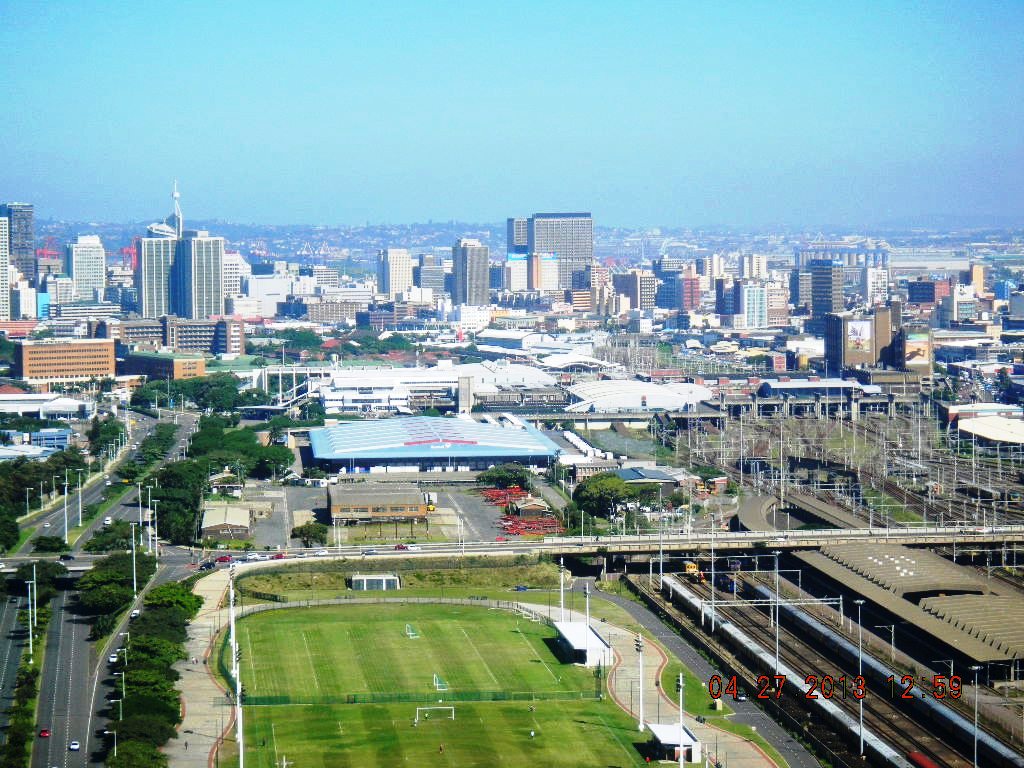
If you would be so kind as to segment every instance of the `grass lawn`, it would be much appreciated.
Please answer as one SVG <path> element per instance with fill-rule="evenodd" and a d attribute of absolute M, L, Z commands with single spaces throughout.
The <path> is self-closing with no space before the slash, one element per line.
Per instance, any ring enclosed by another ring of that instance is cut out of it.
<path fill-rule="evenodd" d="M 238 624 L 243 681 L 247 690 L 247 764 L 269 768 L 283 756 L 301 766 L 392 766 L 396 765 L 511 766 L 645 765 L 634 721 L 607 699 L 552 700 L 544 697 L 593 695 L 596 681 L 591 671 L 560 663 L 552 651 L 553 628 L 504 612 L 469 606 L 378 604 L 273 611 L 244 618 Z M 481 692 L 536 693 L 538 701 L 459 701 Z M 434 705 L 440 699 L 456 708 L 454 722 L 440 711 L 413 727 L 417 706 Z M 407 695 L 409 702 L 344 704 L 346 695 Z M 289 704 L 259 704 L 260 696 L 288 696 Z M 433 676 L 441 676 L 449 690 L 438 690 Z M 407 624 L 419 636 L 410 639 Z"/>

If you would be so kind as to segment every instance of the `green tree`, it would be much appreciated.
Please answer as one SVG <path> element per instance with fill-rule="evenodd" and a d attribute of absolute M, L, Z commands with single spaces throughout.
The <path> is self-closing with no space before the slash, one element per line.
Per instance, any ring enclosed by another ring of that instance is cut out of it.
<path fill-rule="evenodd" d="M 623 480 L 613 473 L 602 473 L 593 476 L 580 483 L 573 492 L 573 499 L 579 508 L 594 516 L 608 517 L 614 506 L 625 502 L 634 497 L 632 490 Z"/>
<path fill-rule="evenodd" d="M 118 742 L 118 755 L 114 756 L 112 750 L 108 753 L 105 765 L 109 768 L 168 768 L 168 758 L 151 743 L 135 740 Z"/>
<path fill-rule="evenodd" d="M 329 529 L 326 525 L 316 522 L 309 522 L 291 529 L 291 537 L 302 540 L 304 547 L 311 547 L 315 543 L 322 545 L 326 544 Z"/>
<path fill-rule="evenodd" d="M 182 609 L 194 615 L 201 607 L 203 602 L 202 598 L 194 594 L 187 585 L 177 582 L 171 582 L 154 588 L 147 594 L 144 602 L 147 607 L 156 607 L 165 608 L 172 607 Z"/>
<path fill-rule="evenodd" d="M 64 542 L 63 537 L 47 535 L 45 536 L 40 536 L 33 540 L 33 552 L 47 553 L 62 552 L 70 550 L 70 546 Z"/>
<path fill-rule="evenodd" d="M 530 470 L 517 463 L 508 463 L 498 465 L 479 474 L 477 480 L 479 484 L 492 485 L 498 488 L 506 488 L 517 486 L 525 490 L 531 489 L 533 476 Z"/>

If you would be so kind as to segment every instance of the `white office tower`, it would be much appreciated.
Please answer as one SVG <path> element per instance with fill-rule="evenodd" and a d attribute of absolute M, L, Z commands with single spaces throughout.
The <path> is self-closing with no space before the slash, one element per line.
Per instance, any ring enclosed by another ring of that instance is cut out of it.
<path fill-rule="evenodd" d="M 388 300 L 395 300 L 399 294 L 413 286 L 412 258 L 408 249 L 400 248 L 388 248 L 379 251 L 377 267 L 377 293 L 387 296 Z"/>
<path fill-rule="evenodd" d="M 106 283 L 106 273 L 105 252 L 101 239 L 94 235 L 79 235 L 75 242 L 66 245 L 65 271 L 74 281 L 74 301 L 94 301 L 102 299 Z"/>
<path fill-rule="evenodd" d="M 740 287 L 740 303 L 739 312 L 745 316 L 745 328 L 762 328 L 768 326 L 767 299 L 767 289 L 763 284 L 751 283 L 743 283 Z"/>
<path fill-rule="evenodd" d="M 593 221 L 589 212 L 576 212 L 572 213 L 536 213 L 527 221 L 528 253 L 547 253 L 557 256 L 559 273 L 557 289 L 571 289 L 573 284 L 573 274 L 585 271 L 593 262 Z"/>
<path fill-rule="evenodd" d="M 182 239 L 178 240 L 171 277 L 172 313 L 187 319 L 203 319 L 224 314 L 223 267 L 224 237 L 211 237 L 207 231 L 197 230 L 186 230 Z"/>
<path fill-rule="evenodd" d="M 698 263 L 698 272 L 702 275 L 712 280 L 723 275 L 725 270 L 722 258 L 720 254 L 711 254 L 703 257 Z"/>
<path fill-rule="evenodd" d="M 243 281 L 251 275 L 252 271 L 250 266 L 240 252 L 224 252 L 223 263 L 223 290 L 225 298 L 238 296 L 242 294 Z"/>
<path fill-rule="evenodd" d="M 862 274 L 862 294 L 867 305 L 884 304 L 888 296 L 888 286 L 889 280 L 888 269 L 884 267 L 869 267 L 864 268 Z"/>
<path fill-rule="evenodd" d="M 51 274 L 46 276 L 45 281 L 46 292 L 49 297 L 49 305 L 52 314 L 53 309 L 62 305 L 71 303 L 74 299 L 74 283 L 71 278 Z"/>
<path fill-rule="evenodd" d="M 767 264 L 767 257 L 763 254 L 741 254 L 739 261 L 740 271 L 740 277 L 749 280 L 761 280 L 766 279 L 768 275 Z"/>
<path fill-rule="evenodd" d="M 170 233 L 160 237 L 140 238 L 136 278 L 136 288 L 138 296 L 140 315 L 145 318 L 157 318 L 170 314 L 170 294 L 171 272 L 174 261 L 177 241 Z M 154 234 L 167 225 L 151 225 L 148 229 L 148 234 Z"/>
<path fill-rule="evenodd" d="M 11 290 L 10 310 L 11 320 L 32 319 L 36 319 L 37 315 L 37 293 L 35 288 L 30 287 L 27 280 L 23 280 L 18 286 Z"/>
<path fill-rule="evenodd" d="M 0 321 L 7 321 L 11 320 L 10 295 L 10 266 L 9 229 L 10 223 L 8 217 L 0 217 Z"/>
<path fill-rule="evenodd" d="M 522 292 L 528 290 L 528 267 L 527 269 L 528 258 L 526 254 L 522 253 L 509 253 L 506 260 L 505 275 L 504 277 L 506 289 L 512 292 Z"/>

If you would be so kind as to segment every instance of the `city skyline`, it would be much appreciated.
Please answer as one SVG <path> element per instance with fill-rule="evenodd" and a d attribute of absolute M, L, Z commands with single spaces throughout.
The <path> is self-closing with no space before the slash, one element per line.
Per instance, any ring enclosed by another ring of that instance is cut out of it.
<path fill-rule="evenodd" d="M 838 8 L 804 5 L 695 6 L 586 4 L 483 6 L 471 11 L 400 3 L 381 9 L 304 5 L 283 21 L 270 4 L 253 3 L 243 17 L 230 8 L 185 6 L 172 16 L 142 8 L 113 7 L 101 15 L 73 5 L 39 6 L 15 0 L 4 5 L 20 23 L 0 29 L 0 43 L 14 60 L 32 61 L 4 96 L 11 120 L 0 199 L 32 201 L 40 219 L 140 221 L 165 207 L 167 178 L 180 178 L 194 218 L 290 225 L 449 220 L 500 222 L 519 210 L 592 211 L 596 223 L 615 226 L 863 227 L 950 219 L 985 226 L 1016 224 L 1024 207 L 1022 135 L 1024 60 L 1015 42 L 1024 28 L 1024 6 L 991 2 Z M 168 81 L 194 107 L 167 113 L 162 100 L 141 97 Z M 172 50 L 181 55 L 146 58 L 144 67 L 123 67 L 135 46 Z M 76 120 L 53 119 L 56 106 Z"/>

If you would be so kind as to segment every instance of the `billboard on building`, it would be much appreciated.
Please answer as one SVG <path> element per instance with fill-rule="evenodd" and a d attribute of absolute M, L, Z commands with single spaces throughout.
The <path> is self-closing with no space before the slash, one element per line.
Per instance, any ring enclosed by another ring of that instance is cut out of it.
<path fill-rule="evenodd" d="M 931 346 L 928 332 L 906 332 L 904 344 L 904 365 L 908 368 L 931 365 Z"/>
<path fill-rule="evenodd" d="M 869 320 L 852 320 L 847 323 L 846 346 L 846 355 L 872 355 L 873 323 Z"/>

